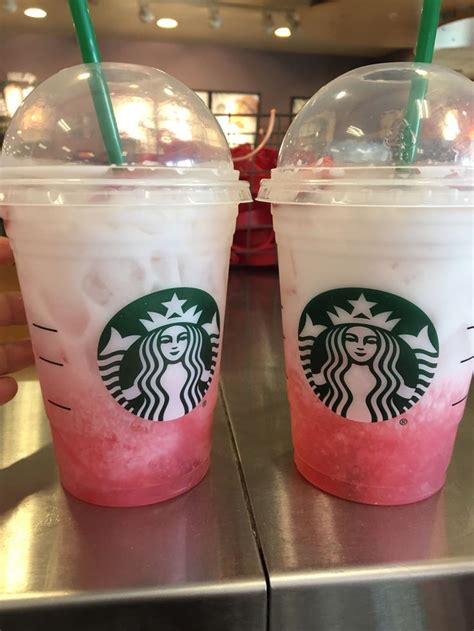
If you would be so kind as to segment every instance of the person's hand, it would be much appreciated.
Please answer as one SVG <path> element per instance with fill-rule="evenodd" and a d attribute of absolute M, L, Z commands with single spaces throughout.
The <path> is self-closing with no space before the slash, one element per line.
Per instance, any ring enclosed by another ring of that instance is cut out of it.
<path fill-rule="evenodd" d="M 17 391 L 17 383 L 11 376 L 3 376 L 22 369 L 33 363 L 34 359 L 30 339 L 0 344 L 0 406 L 13 398 Z M 0 296 L 0 326 L 6 326 L 26 323 L 26 317 L 22 298 L 20 292 L 2 292 Z M 5 265 L 13 264 L 13 256 L 7 237 L 0 237 L 0 264 Z"/>

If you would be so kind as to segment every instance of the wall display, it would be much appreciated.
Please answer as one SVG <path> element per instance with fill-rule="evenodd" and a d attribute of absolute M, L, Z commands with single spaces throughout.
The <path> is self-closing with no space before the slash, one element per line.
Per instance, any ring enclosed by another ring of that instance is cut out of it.
<path fill-rule="evenodd" d="M 253 146 L 255 145 L 258 127 L 258 117 L 260 106 L 260 95 L 256 93 L 211 92 L 211 111 L 216 117 L 224 132 L 231 147 L 247 143 Z"/>
<path fill-rule="evenodd" d="M 18 108 L 26 97 L 35 87 L 29 85 L 25 86 L 17 83 L 6 81 L 3 86 L 1 99 L 3 103 L 2 110 L 4 109 L 6 115 L 10 118 L 12 118 Z"/>
<path fill-rule="evenodd" d="M 209 91 L 201 90 L 196 90 L 194 91 L 209 108 L 210 105 L 210 93 Z"/>
<path fill-rule="evenodd" d="M 36 78 L 32 73 L 16 72 L 7 72 L 6 79 L 0 80 L 0 150 L 3 143 L 3 139 L 11 119 L 23 101 L 34 88 Z"/>
<path fill-rule="evenodd" d="M 308 101 L 311 97 L 292 97 L 291 100 L 290 110 L 292 115 L 295 115 L 299 113 L 299 112 Z"/>
<path fill-rule="evenodd" d="M 30 73 L 12 72 L 7 73 L 6 81 L 0 82 L 0 96 L 2 115 L 12 118 L 18 108 L 26 97 L 34 88 L 36 81 L 36 76 Z"/>

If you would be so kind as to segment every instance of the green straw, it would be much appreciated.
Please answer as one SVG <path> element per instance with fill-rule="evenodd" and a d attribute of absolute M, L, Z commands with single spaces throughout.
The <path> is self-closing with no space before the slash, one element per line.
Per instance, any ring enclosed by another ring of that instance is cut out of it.
<path fill-rule="evenodd" d="M 100 55 L 95 34 L 89 12 L 87 0 L 69 0 L 69 5 L 83 62 L 87 64 L 99 64 L 90 69 L 89 85 L 98 121 L 108 158 L 111 164 L 119 165 L 123 164 L 122 148 L 118 128 L 106 79 L 102 72 Z"/>
<path fill-rule="evenodd" d="M 418 74 L 411 85 L 405 117 L 407 125 L 402 133 L 401 151 L 400 156 L 402 163 L 411 164 L 415 159 L 421 123 L 421 108 L 427 92 L 428 82 L 424 76 Z M 432 63 L 437 28 L 438 28 L 441 4 L 441 0 L 424 0 L 417 38 L 415 53 L 415 62 Z"/>

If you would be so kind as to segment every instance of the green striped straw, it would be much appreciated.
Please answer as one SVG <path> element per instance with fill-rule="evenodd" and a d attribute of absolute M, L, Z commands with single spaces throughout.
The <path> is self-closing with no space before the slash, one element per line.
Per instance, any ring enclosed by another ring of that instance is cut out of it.
<path fill-rule="evenodd" d="M 109 162 L 113 165 L 120 165 L 124 163 L 120 137 L 107 82 L 100 66 L 101 59 L 95 34 L 89 12 L 87 0 L 69 0 L 69 5 L 83 62 L 87 64 L 98 64 L 90 69 L 89 86 L 102 136 Z"/>
<path fill-rule="evenodd" d="M 421 123 L 421 111 L 428 87 L 428 80 L 422 75 L 417 75 L 412 81 L 405 117 L 407 125 L 402 132 L 400 158 L 403 163 L 410 164 L 415 160 Z M 438 28 L 441 4 L 441 0 L 424 0 L 417 38 L 414 62 L 432 63 L 437 28 Z"/>

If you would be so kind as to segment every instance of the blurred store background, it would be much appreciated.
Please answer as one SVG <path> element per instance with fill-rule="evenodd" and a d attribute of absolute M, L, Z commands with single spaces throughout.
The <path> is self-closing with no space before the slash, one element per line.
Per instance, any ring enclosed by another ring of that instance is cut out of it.
<path fill-rule="evenodd" d="M 370 63 L 412 58 L 422 0 L 228 0 L 90 0 L 90 10 L 97 32 L 104 61 L 119 61 L 155 66 L 173 75 L 195 90 L 216 116 L 226 135 L 242 178 L 250 180 L 252 192 L 256 193 L 260 181 L 276 163 L 279 146 L 292 119 L 311 96 L 330 80 L 352 68 Z M 0 143 L 10 120 L 17 108 L 38 83 L 62 68 L 81 63 L 66 0 L 0 0 Z M 474 0 L 443 0 L 434 61 L 474 79 Z M 266 206 L 256 202 L 241 210 L 232 261 L 236 264 L 266 265 L 275 264 L 276 260 L 270 213 Z M 135 102 L 115 103 L 117 120 L 131 141 L 143 131 L 133 125 L 134 109 L 146 107 L 146 101 L 138 96 Z M 38 109 L 29 122 L 30 143 L 42 143 L 41 129 L 46 112 Z M 345 153 L 356 142 L 360 156 L 361 139 L 348 137 Z M 367 138 L 367 153 L 376 149 L 372 139 Z M 338 146 L 328 160 L 337 159 Z"/>

